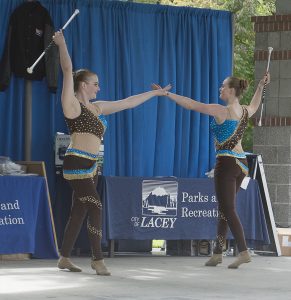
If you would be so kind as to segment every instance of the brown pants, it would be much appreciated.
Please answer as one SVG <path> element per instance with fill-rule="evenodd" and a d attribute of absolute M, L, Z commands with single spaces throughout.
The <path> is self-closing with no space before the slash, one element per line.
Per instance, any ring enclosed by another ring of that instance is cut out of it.
<path fill-rule="evenodd" d="M 247 249 L 243 228 L 238 215 L 237 214 L 235 206 L 236 195 L 245 176 L 245 174 L 237 163 L 237 159 L 235 158 L 226 156 L 217 157 L 214 175 L 215 188 L 218 205 L 219 214 L 217 230 L 217 238 L 214 253 L 218 254 L 222 253 L 227 233 L 228 227 L 229 227 L 236 242 L 239 252 L 243 251 Z M 246 159 L 238 159 L 242 163 L 247 167 L 247 163 Z"/>
<path fill-rule="evenodd" d="M 69 257 L 78 235 L 84 220 L 87 216 L 87 227 L 88 235 L 91 247 L 92 257 L 93 260 L 99 260 L 103 258 L 101 246 L 102 230 L 102 206 L 99 195 L 96 190 L 97 182 L 97 175 L 90 178 L 82 178 L 81 174 L 79 179 L 73 179 L 68 181 L 73 190 L 72 205 L 69 219 L 67 224 L 65 230 L 62 246 L 60 251 L 62 256 Z M 69 156 L 65 156 L 63 170 L 83 170 L 90 169 L 95 162 L 89 159 L 71 155 Z"/>

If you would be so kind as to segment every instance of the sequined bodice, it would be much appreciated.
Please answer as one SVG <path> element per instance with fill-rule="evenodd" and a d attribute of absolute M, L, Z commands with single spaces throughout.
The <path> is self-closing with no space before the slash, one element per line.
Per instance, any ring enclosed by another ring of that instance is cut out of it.
<path fill-rule="evenodd" d="M 216 123 L 215 118 L 211 123 L 211 129 L 214 134 L 215 139 L 215 143 L 217 154 L 221 154 L 226 153 L 230 154 L 230 151 L 235 148 L 235 147 L 242 138 L 248 123 L 248 113 L 247 108 L 243 107 L 243 112 L 242 116 L 240 120 L 227 119 L 221 124 Z"/>
<path fill-rule="evenodd" d="M 220 143 L 221 143 L 227 140 L 235 131 L 237 127 L 237 125 L 239 121 L 237 120 L 228 119 L 226 120 L 221 124 L 217 124 L 214 118 L 211 123 L 211 129 L 214 134 L 216 140 Z"/>
<path fill-rule="evenodd" d="M 81 103 L 80 104 L 81 108 L 81 112 L 79 116 L 73 119 L 65 118 L 66 123 L 68 127 L 70 134 L 76 133 L 83 134 L 89 133 L 94 135 L 101 139 L 104 135 L 107 124 L 105 117 L 103 115 L 99 115 L 98 117 L 91 112 L 86 106 Z"/>

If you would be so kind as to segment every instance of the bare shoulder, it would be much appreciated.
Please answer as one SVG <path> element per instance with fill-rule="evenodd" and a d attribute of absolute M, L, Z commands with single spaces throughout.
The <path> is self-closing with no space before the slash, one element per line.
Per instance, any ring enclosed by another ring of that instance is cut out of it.
<path fill-rule="evenodd" d="M 222 123 L 227 119 L 228 115 L 228 110 L 226 106 L 218 104 L 214 104 L 216 105 L 216 110 L 214 116 L 214 117 L 217 122 L 218 123 Z"/>
<path fill-rule="evenodd" d="M 104 103 L 104 101 L 100 100 L 92 102 L 92 104 L 96 110 L 98 114 L 102 114 L 102 103 Z"/>

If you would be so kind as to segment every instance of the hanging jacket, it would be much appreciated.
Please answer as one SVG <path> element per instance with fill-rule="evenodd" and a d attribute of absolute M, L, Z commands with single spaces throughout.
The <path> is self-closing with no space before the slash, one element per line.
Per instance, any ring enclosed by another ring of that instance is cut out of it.
<path fill-rule="evenodd" d="M 38 1 L 33 1 L 29 2 L 25 2 L 18 6 L 13 12 L 10 17 L 4 50 L 0 63 L 0 91 L 4 91 L 8 88 L 12 72 L 15 76 L 30 80 L 41 80 L 46 77 L 49 90 L 55 94 L 57 87 L 59 64 L 59 53 L 56 45 L 50 47 L 43 58 L 36 65 L 32 74 L 27 73 L 27 68 L 31 66 L 38 58 L 51 41 L 54 33 L 54 28 L 53 23 L 47 9 L 42 6 Z"/>

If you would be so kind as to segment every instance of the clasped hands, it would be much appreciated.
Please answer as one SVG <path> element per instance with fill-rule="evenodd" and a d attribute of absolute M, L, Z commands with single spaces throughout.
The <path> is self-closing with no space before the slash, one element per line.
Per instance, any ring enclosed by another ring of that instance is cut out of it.
<path fill-rule="evenodd" d="M 152 90 L 155 90 L 157 92 L 157 96 L 168 96 L 169 94 L 168 90 L 169 91 L 172 87 L 171 84 L 169 84 L 163 88 L 159 85 L 154 83 L 151 86 Z"/>

